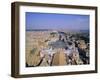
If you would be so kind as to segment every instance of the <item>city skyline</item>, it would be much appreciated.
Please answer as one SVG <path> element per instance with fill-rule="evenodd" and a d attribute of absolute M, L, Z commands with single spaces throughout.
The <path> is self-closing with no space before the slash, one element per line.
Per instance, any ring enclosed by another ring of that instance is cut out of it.
<path fill-rule="evenodd" d="M 26 30 L 41 29 L 61 29 L 76 30 L 89 30 L 89 15 L 83 15 L 69 14 L 60 14 L 56 13 L 58 14 L 52 13 L 42 13 L 30 12 L 26 12 Z"/>

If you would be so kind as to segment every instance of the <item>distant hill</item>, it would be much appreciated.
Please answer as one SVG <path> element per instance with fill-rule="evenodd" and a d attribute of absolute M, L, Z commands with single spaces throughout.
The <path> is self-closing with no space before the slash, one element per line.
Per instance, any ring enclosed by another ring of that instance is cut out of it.
<path fill-rule="evenodd" d="M 55 31 L 64 32 L 77 32 L 88 33 L 90 31 L 88 30 L 75 30 L 63 29 L 55 29 Z M 25 31 L 54 31 L 54 29 L 28 29 Z"/>
<path fill-rule="evenodd" d="M 80 32 L 84 33 L 88 33 L 90 31 L 88 30 L 80 30 Z"/>
<path fill-rule="evenodd" d="M 25 31 L 51 31 L 51 29 L 28 29 Z"/>

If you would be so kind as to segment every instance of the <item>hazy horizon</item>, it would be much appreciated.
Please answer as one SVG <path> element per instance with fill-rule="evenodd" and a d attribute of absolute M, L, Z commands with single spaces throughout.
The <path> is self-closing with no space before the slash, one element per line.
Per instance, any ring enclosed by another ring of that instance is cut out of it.
<path fill-rule="evenodd" d="M 89 30 L 89 15 L 83 15 L 69 14 L 62 14 L 48 13 L 38 13 L 30 12 L 26 12 L 26 30 L 42 29 L 46 29 L 50 30 L 48 29 L 53 30 L 62 30 L 60 29 L 65 30 Z"/>

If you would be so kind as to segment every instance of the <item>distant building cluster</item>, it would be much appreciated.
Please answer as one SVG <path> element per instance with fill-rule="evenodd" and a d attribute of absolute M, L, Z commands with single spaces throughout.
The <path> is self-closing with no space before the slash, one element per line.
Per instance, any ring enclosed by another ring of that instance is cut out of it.
<path fill-rule="evenodd" d="M 27 67 L 44 66 L 53 66 L 70 65 L 82 65 L 89 64 L 89 58 L 90 60 L 89 51 L 89 35 L 85 36 L 83 35 L 88 33 L 75 33 L 71 32 L 69 33 L 61 31 L 27 31 L 26 34 L 26 65 Z"/>

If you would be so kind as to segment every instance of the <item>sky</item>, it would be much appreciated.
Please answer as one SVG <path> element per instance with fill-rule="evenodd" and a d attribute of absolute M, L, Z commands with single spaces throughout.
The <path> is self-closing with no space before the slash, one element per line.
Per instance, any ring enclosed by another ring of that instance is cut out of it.
<path fill-rule="evenodd" d="M 89 15 L 83 15 L 69 14 L 60 14 L 56 13 L 58 14 L 54 13 L 40 13 L 30 12 L 26 12 L 26 16 L 25 14 L 26 18 L 26 30 L 41 29 L 61 29 L 76 30 L 89 30 Z"/>

